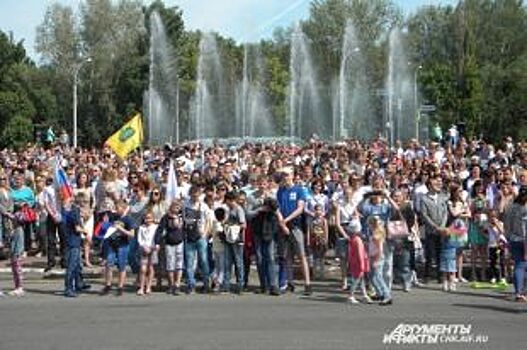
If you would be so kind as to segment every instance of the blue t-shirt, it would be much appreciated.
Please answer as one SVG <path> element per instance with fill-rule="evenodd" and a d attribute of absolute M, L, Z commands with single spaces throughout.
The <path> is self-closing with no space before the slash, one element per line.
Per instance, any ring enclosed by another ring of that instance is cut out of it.
<path fill-rule="evenodd" d="M 306 192 L 302 186 L 296 186 L 296 185 L 289 188 L 285 187 L 280 187 L 277 193 L 277 199 L 279 206 L 280 211 L 283 217 L 286 218 L 297 209 L 298 203 L 301 200 L 305 202 L 306 200 Z M 299 216 L 291 222 L 294 226 L 301 226 L 301 216 Z"/>
<path fill-rule="evenodd" d="M 81 222 L 80 211 L 77 207 L 73 207 L 69 210 L 62 208 L 61 215 L 62 219 L 61 223 L 64 234 L 66 238 L 67 246 L 69 248 L 80 248 L 82 244 L 82 239 L 81 234 L 77 231 L 76 226 L 81 226 Z"/>
<path fill-rule="evenodd" d="M 128 231 L 135 231 L 137 228 L 137 226 L 134 219 L 133 220 L 130 216 L 124 215 L 126 216 L 116 218 L 113 222 L 114 225 L 123 225 L 124 229 Z M 129 237 L 123 233 L 120 233 L 119 242 L 119 246 L 121 246 L 128 245 L 129 241 Z"/>

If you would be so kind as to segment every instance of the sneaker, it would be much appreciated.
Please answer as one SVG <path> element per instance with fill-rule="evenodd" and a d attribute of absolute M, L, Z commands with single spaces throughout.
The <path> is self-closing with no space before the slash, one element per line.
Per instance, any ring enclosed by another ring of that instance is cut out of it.
<path fill-rule="evenodd" d="M 411 289 L 411 287 L 409 286 L 405 286 L 404 285 L 403 290 L 405 293 L 410 293 Z"/>
<path fill-rule="evenodd" d="M 64 296 L 67 298 L 76 298 L 78 296 L 75 292 L 69 291 L 67 292 L 65 292 Z"/>
<path fill-rule="evenodd" d="M 296 292 L 295 291 L 295 287 L 294 284 L 290 283 L 287 286 L 287 290 L 292 293 Z"/>
<path fill-rule="evenodd" d="M 143 289 L 139 288 L 136 293 L 137 296 L 144 296 L 144 292 Z"/>
<path fill-rule="evenodd" d="M 0 291 L 0 298 L 1 298 L 5 297 L 5 293 L 1 290 Z"/>
<path fill-rule="evenodd" d="M 175 286 L 171 288 L 171 291 L 172 295 L 177 296 L 180 294 L 179 289 L 180 289 L 179 286 Z"/>
<path fill-rule="evenodd" d="M 309 296 L 313 294 L 312 287 L 312 285 L 310 284 L 308 285 L 306 285 L 304 289 L 304 293 L 302 293 L 306 296 Z"/>
<path fill-rule="evenodd" d="M 284 285 L 279 288 L 279 289 L 282 294 L 285 294 L 287 291 L 288 286 L 286 285 Z"/>
<path fill-rule="evenodd" d="M 527 302 L 527 298 L 523 295 L 516 295 L 515 300 L 517 302 Z"/>
<path fill-rule="evenodd" d="M 380 305 L 382 306 L 391 305 L 393 304 L 393 300 L 391 298 L 387 298 L 382 300 L 381 300 L 379 304 Z"/>
<path fill-rule="evenodd" d="M 496 282 L 496 278 L 492 278 L 490 281 L 491 284 L 496 284 L 497 280 Z"/>
<path fill-rule="evenodd" d="M 270 295 L 275 296 L 280 296 L 280 294 L 281 294 L 279 289 L 275 287 L 273 287 L 272 289 L 271 287 Z"/>
<path fill-rule="evenodd" d="M 359 304 L 359 302 L 354 296 L 350 296 L 348 299 L 348 302 L 352 304 Z"/>
<path fill-rule="evenodd" d="M 105 296 L 109 295 L 109 294 L 111 290 L 111 286 L 105 286 L 100 293 L 101 296 Z"/>
<path fill-rule="evenodd" d="M 456 291 L 456 283 L 451 283 L 449 287 L 449 290 L 453 292 Z"/>
<path fill-rule="evenodd" d="M 16 288 L 18 289 L 15 289 L 10 292 L 9 293 L 10 296 L 21 297 L 23 297 L 25 295 L 25 291 L 21 288 Z"/>
<path fill-rule="evenodd" d="M 459 282 L 458 278 L 456 277 L 454 277 L 453 282 L 457 283 L 458 282 Z"/>
<path fill-rule="evenodd" d="M 195 288 L 191 286 L 189 286 L 188 288 L 187 286 L 186 294 L 189 295 L 194 294 L 195 292 Z"/>
<path fill-rule="evenodd" d="M 462 283 L 468 283 L 468 280 L 462 277 L 460 279 L 459 277 L 459 282 Z"/>

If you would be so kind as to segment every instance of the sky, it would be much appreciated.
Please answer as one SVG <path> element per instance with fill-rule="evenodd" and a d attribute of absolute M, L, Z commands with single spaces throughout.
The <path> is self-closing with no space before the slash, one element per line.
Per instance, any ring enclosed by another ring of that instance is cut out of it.
<path fill-rule="evenodd" d="M 308 17 L 310 0 L 164 0 L 168 6 L 178 5 L 183 11 L 183 15 L 186 27 L 190 29 L 213 30 L 225 36 L 229 36 L 240 42 L 250 42 L 271 36 L 272 32 L 276 27 L 288 25 Z M 0 0 L 0 30 L 7 32 L 12 32 L 16 41 L 23 40 L 29 56 L 38 61 L 34 48 L 34 43 L 36 32 L 36 27 L 42 22 L 47 6 L 55 2 L 72 6 L 75 10 L 83 0 Z M 455 0 L 394 0 L 401 7 L 406 14 L 413 12 L 420 6 L 426 5 L 455 3 Z M 144 0 L 145 4 L 151 1 Z"/>

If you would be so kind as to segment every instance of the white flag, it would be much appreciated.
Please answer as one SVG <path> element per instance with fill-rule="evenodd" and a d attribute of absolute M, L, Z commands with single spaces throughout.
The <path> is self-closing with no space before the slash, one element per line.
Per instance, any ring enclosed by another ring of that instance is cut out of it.
<path fill-rule="evenodd" d="M 178 187 L 176 175 L 173 160 L 171 160 L 170 163 L 166 190 L 166 194 L 165 198 L 167 205 L 171 204 L 173 200 L 177 199 L 177 187 Z"/>

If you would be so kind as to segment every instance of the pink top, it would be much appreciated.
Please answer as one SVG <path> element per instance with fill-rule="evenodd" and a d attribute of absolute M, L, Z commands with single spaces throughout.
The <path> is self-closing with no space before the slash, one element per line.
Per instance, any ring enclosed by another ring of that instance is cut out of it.
<path fill-rule="evenodd" d="M 369 272 L 369 259 L 363 242 L 361 238 L 357 235 L 353 235 L 350 239 L 348 246 L 348 253 L 349 271 L 352 277 L 356 279 L 362 277 L 365 273 Z"/>

